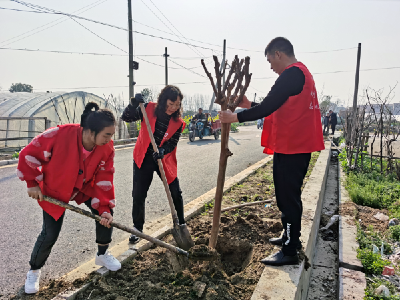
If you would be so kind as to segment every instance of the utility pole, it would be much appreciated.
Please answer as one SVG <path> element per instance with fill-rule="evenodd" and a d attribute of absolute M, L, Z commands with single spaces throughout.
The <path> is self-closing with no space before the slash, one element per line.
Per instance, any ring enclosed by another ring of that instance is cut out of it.
<path fill-rule="evenodd" d="M 223 84 L 222 84 L 224 87 L 225 83 L 225 75 L 226 71 L 225 73 L 226 65 L 225 67 L 226 61 L 226 41 L 224 38 L 223 47 L 223 62 L 221 66 L 221 67 L 223 71 Z"/>
<path fill-rule="evenodd" d="M 169 56 L 167 52 L 167 47 L 165 47 L 165 52 L 163 56 L 165 57 L 165 84 L 167 87 L 168 83 L 168 59 L 167 59 Z"/>
<path fill-rule="evenodd" d="M 221 64 L 219 72 L 221 73 L 223 69 L 223 86 L 225 83 L 225 72 L 226 54 L 226 41 L 224 38 L 223 47 L 223 57 L 222 64 Z M 215 99 L 216 95 L 214 94 L 213 94 L 210 105 L 209 110 L 210 116 L 211 114 L 212 109 Z"/>
<path fill-rule="evenodd" d="M 133 70 L 133 46 L 132 27 L 132 17 L 131 4 L 131 0 L 128 0 L 128 26 L 129 30 L 128 34 L 129 38 L 129 98 L 130 100 L 133 96 L 134 98 Z"/>
<path fill-rule="evenodd" d="M 351 131 L 349 132 L 348 130 L 348 134 L 352 135 L 353 128 L 356 126 L 357 112 L 357 99 L 358 95 L 359 77 L 360 60 L 361 54 L 361 43 L 358 44 L 357 61 L 356 71 L 355 80 L 355 87 L 353 101 L 352 121 L 352 127 L 350 127 Z"/>
<path fill-rule="evenodd" d="M 355 128 L 357 125 L 357 113 L 358 115 L 357 104 L 358 91 L 359 81 L 359 70 L 360 66 L 361 48 L 361 43 L 358 44 L 357 61 L 356 71 L 355 82 L 355 87 L 353 101 L 352 119 L 350 129 L 348 125 L 348 137 L 346 137 L 346 143 L 347 141 L 351 141 L 356 137 L 353 137 L 353 132 L 355 135 Z M 350 146 L 350 154 L 348 157 L 348 165 L 352 167 L 352 162 L 353 154 Z M 355 166 L 357 163 L 358 155 L 358 151 L 359 149 L 357 148 L 355 160 Z M 360 135 L 362 134 L 361 132 Z"/>
<path fill-rule="evenodd" d="M 257 93 L 255 93 L 254 98 L 254 102 L 256 102 L 256 97 Z"/>
<path fill-rule="evenodd" d="M 129 32 L 128 30 L 129 44 L 129 76 L 128 74 L 129 80 L 129 99 L 130 99 L 135 96 L 134 95 L 134 86 L 135 84 L 133 76 L 133 70 L 138 70 L 139 65 L 137 61 L 133 61 L 133 46 L 132 25 L 132 17 L 131 4 L 131 0 L 128 0 L 128 26 Z M 134 136 L 137 136 L 136 122 L 133 123 L 134 132 Z M 119 127 L 121 130 L 122 126 L 122 121 L 120 118 L 119 123 Z"/>

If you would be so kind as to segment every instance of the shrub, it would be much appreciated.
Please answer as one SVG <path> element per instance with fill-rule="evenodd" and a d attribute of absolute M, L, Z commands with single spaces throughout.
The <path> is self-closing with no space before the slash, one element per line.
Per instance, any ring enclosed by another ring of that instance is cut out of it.
<path fill-rule="evenodd" d="M 357 258 L 361 261 L 364 268 L 365 273 L 371 275 L 381 275 L 384 268 L 384 267 L 389 265 L 392 263 L 388 260 L 386 260 L 382 259 L 380 254 L 378 253 L 373 253 L 371 249 L 370 249 L 364 248 L 366 249 L 357 249 Z"/>
<path fill-rule="evenodd" d="M 400 241 L 400 225 L 398 225 L 390 227 L 390 230 L 391 236 L 394 240 L 399 241 Z"/>
<path fill-rule="evenodd" d="M 363 231 L 360 226 L 358 222 L 357 225 L 357 236 L 356 238 L 360 249 L 372 249 L 373 244 L 380 248 L 383 241 L 384 249 L 384 254 L 390 254 L 392 253 L 392 249 L 390 244 L 385 241 L 380 233 L 375 231 L 374 230 L 372 225 L 368 226 L 367 231 Z"/>
<path fill-rule="evenodd" d="M 236 123 L 232 123 L 231 126 L 231 131 L 235 132 L 239 131 L 238 130 L 239 123 L 237 121 Z"/>

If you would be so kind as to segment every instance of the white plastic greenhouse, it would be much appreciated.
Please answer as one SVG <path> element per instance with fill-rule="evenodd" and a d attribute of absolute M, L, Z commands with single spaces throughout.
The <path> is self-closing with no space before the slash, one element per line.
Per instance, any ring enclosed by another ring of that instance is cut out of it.
<path fill-rule="evenodd" d="M 56 93 L 24 93 L 26 92 L 13 93 L 5 92 L 0 94 L 0 149 L 9 149 L 20 148 L 26 146 L 32 138 L 41 133 L 47 128 L 54 127 L 61 124 L 76 123 L 80 123 L 80 118 L 85 106 L 89 102 L 96 102 L 102 108 L 109 108 L 113 113 L 117 120 L 117 127 L 114 139 L 123 139 L 129 137 L 125 122 L 119 122 L 119 118 L 121 114 L 120 108 L 116 107 L 115 99 L 107 100 L 93 94 L 80 91 L 66 93 L 62 92 Z"/>

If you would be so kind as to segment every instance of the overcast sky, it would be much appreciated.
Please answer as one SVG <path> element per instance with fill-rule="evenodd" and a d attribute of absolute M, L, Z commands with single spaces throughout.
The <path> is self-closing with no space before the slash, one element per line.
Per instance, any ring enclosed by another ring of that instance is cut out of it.
<path fill-rule="evenodd" d="M 135 73 L 136 91 L 153 86 L 162 87 L 165 81 L 164 59 L 162 55 L 166 46 L 170 55 L 169 68 L 169 83 L 178 85 L 186 96 L 197 93 L 211 94 L 212 90 L 200 64 L 200 55 L 210 59 L 213 54 L 221 55 L 223 40 L 227 40 L 227 57 L 230 62 L 235 55 L 251 57 L 250 70 L 254 75 L 247 93 L 248 98 L 266 96 L 277 77 L 271 70 L 263 53 L 266 45 L 273 37 L 284 36 L 293 43 L 297 59 L 305 64 L 314 76 L 318 92 L 323 89 L 325 94 L 346 103 L 353 95 L 358 42 L 362 43 L 361 68 L 360 79 L 360 93 L 367 87 L 387 89 L 400 81 L 400 1 L 262 1 L 212 0 L 190 1 L 132 0 L 133 29 L 139 32 L 190 43 L 204 48 L 195 48 L 179 43 L 134 33 L 134 50 L 140 68 Z M 35 91 L 65 91 L 82 90 L 102 96 L 111 94 L 128 96 L 128 35 L 127 31 L 77 19 L 83 26 L 66 16 L 15 11 L 0 9 L 0 47 L 6 48 L 115 54 L 116 56 L 47 53 L 0 49 L 0 85 L 3 91 L 8 89 L 12 83 L 19 82 L 31 84 Z M 72 14 L 124 28 L 127 28 L 127 0 L 29 0 L 33 4 Z M 12 1 L 0 0 L 0 7 L 32 11 L 32 9 Z M 191 68 L 196 74 L 180 67 Z M 144 59 L 160 66 L 151 64 L 139 59 Z M 400 102 L 397 96 L 393 102 Z M 380 70 L 367 69 L 393 68 Z M 250 50 L 246 51 L 231 48 Z"/>

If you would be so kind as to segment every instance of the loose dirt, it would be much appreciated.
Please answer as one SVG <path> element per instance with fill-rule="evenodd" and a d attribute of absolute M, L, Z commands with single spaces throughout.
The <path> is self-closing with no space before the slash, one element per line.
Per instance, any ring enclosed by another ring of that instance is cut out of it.
<path fill-rule="evenodd" d="M 122 269 L 107 276 L 93 275 L 87 280 L 92 282 L 91 286 L 83 292 L 77 295 L 76 300 L 90 299 L 109 300 L 125 300 L 129 299 L 140 300 L 172 299 L 177 300 L 198 299 L 217 300 L 228 299 L 249 300 L 265 266 L 259 261 L 272 253 L 274 246 L 269 243 L 269 238 L 280 236 L 282 229 L 280 218 L 281 215 L 274 201 L 266 205 L 262 204 L 224 212 L 221 217 L 220 231 L 216 248 L 217 253 L 217 259 L 209 261 L 186 260 L 182 257 L 178 258 L 163 248 L 155 247 L 147 251 L 140 253 L 130 261 L 124 264 Z M 223 196 L 223 208 L 243 203 L 270 199 L 274 197 L 274 191 L 272 175 L 272 161 L 241 183 L 235 186 Z M 189 221 L 188 225 L 196 245 L 192 252 L 209 252 L 208 245 L 212 223 L 212 216 L 207 212 L 213 208 L 212 204 L 205 206 L 205 212 Z M 45 289 L 40 297 L 31 299 L 50 299 L 55 296 L 54 289 Z M 319 155 L 314 153 L 309 167 L 311 171 Z M 163 241 L 174 243 L 172 236 L 166 236 Z M 309 170 L 304 185 L 311 173 Z M 26 299 L 19 296 L 14 299 Z"/>
<path fill-rule="evenodd" d="M 361 221 L 360 223 L 362 230 L 367 230 L 368 226 L 372 225 L 375 230 L 381 233 L 383 233 L 387 230 L 388 226 L 389 220 L 385 221 L 377 220 L 374 216 L 379 213 L 386 215 L 388 215 L 388 211 L 385 209 L 377 209 L 365 206 L 358 205 L 352 202 L 347 202 L 341 205 L 341 214 L 351 216 L 355 219 L 351 221 L 354 225 L 355 220 Z"/>

